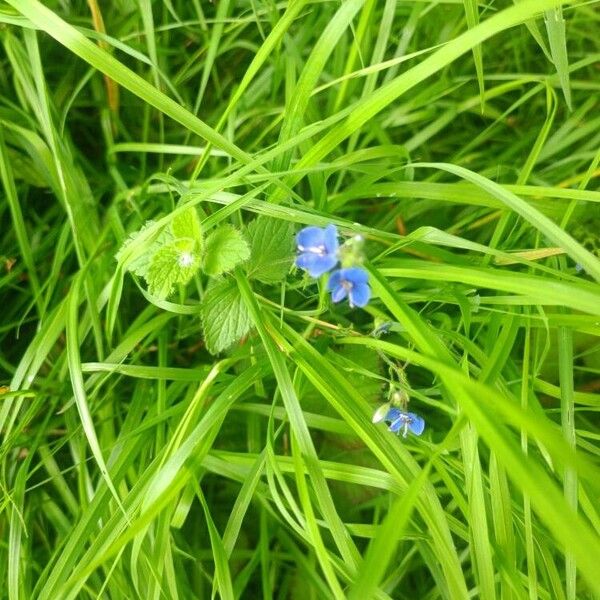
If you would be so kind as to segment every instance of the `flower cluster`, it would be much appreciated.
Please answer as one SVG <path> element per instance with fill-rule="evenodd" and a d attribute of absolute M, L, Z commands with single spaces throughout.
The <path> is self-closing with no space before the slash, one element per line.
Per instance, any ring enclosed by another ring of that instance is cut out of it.
<path fill-rule="evenodd" d="M 327 284 L 327 289 L 331 294 L 332 302 L 337 303 L 347 298 L 351 307 L 363 307 L 367 305 L 371 296 L 371 289 L 368 283 L 368 272 L 357 264 L 362 258 L 359 247 L 363 238 L 353 238 L 340 247 L 338 240 L 338 233 L 335 225 L 331 224 L 324 228 L 310 226 L 303 229 L 296 235 L 298 254 L 295 265 L 306 271 L 312 277 L 317 278 L 333 269 L 341 262 L 341 268 L 335 270 L 330 274 Z"/>
<path fill-rule="evenodd" d="M 391 405 L 391 403 L 386 403 L 378 408 L 375 412 L 372 419 L 375 424 L 383 421 L 389 424 L 388 430 L 398 434 L 402 432 L 403 437 L 407 437 L 408 431 L 419 437 L 423 433 L 425 426 L 425 422 L 423 418 L 414 413 L 408 412 L 396 406 Z"/>

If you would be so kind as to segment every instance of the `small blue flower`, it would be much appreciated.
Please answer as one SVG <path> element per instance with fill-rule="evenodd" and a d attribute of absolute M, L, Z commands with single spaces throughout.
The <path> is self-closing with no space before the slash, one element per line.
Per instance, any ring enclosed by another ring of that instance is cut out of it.
<path fill-rule="evenodd" d="M 299 253 L 295 265 L 307 271 L 309 275 L 316 278 L 329 271 L 337 264 L 338 260 L 337 254 L 339 247 L 337 236 L 337 229 L 335 225 L 330 224 L 325 228 L 310 226 L 303 229 L 298 233 L 296 239 Z"/>
<path fill-rule="evenodd" d="M 387 421 L 391 421 L 389 428 L 389 430 L 395 433 L 403 432 L 403 437 L 406 437 L 409 430 L 415 435 L 419 436 L 423 433 L 425 426 L 425 422 L 423 418 L 414 413 L 406 412 L 396 407 L 392 407 L 388 412 L 385 419 Z"/>
<path fill-rule="evenodd" d="M 396 406 L 392 406 L 391 402 L 387 402 L 377 408 L 373 415 L 372 422 L 376 423 L 384 421 L 390 423 L 389 430 L 395 433 L 403 432 L 403 437 L 406 437 L 409 430 L 415 435 L 420 436 L 424 430 L 425 426 L 424 419 L 414 413 L 410 413 Z"/>
<path fill-rule="evenodd" d="M 363 307 L 367 305 L 371 296 L 371 290 L 368 284 L 368 273 L 363 269 L 359 267 L 352 267 L 335 271 L 330 276 L 327 285 L 327 289 L 331 291 L 332 301 L 336 303 L 348 297 L 350 306 Z"/>

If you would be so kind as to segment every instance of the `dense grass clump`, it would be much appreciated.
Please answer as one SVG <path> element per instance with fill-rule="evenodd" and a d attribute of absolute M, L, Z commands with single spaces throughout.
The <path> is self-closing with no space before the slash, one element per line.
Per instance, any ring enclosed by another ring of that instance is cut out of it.
<path fill-rule="evenodd" d="M 600 346 L 600 47 L 597 3 L 530 0 L 511 2 L 367 0 L 336 1 L 190 0 L 4 0 L 0 5 L 1 348 L 0 353 L 0 596 L 11 600 L 264 598 L 293 599 L 566 599 L 598 597 Z M 298 239 L 304 270 L 293 265 L 297 233 L 310 226 Z"/>

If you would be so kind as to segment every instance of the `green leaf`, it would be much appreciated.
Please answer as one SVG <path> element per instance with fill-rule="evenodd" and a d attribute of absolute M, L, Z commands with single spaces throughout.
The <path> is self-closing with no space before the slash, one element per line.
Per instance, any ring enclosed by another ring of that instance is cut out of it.
<path fill-rule="evenodd" d="M 220 227 L 208 236 L 206 242 L 204 262 L 204 271 L 209 275 L 216 276 L 232 270 L 237 265 L 247 260 L 250 256 L 250 248 L 247 242 L 239 231 L 230 225 L 225 225 Z"/>
<path fill-rule="evenodd" d="M 171 224 L 171 230 L 175 238 L 180 239 L 187 239 L 195 241 L 200 247 L 202 240 L 202 234 L 200 220 L 197 211 L 194 207 L 191 207 L 175 216 Z"/>
<path fill-rule="evenodd" d="M 201 317 L 206 347 L 213 354 L 223 351 L 242 338 L 250 329 L 251 323 L 249 314 L 236 285 L 232 280 L 222 279 L 212 283 L 208 288 L 203 299 Z"/>
<path fill-rule="evenodd" d="M 34 161 L 28 158 L 23 154 L 10 148 L 7 148 L 7 153 L 11 163 L 15 179 L 23 180 L 26 183 L 34 187 L 45 188 L 50 187 L 42 171 Z"/>
<path fill-rule="evenodd" d="M 284 279 L 289 270 L 293 260 L 294 242 L 293 224 L 288 222 L 263 216 L 259 216 L 248 225 L 248 235 L 250 239 L 251 257 L 247 266 L 247 272 L 249 277 L 268 284 L 278 282 Z"/>
<path fill-rule="evenodd" d="M 149 220 L 138 230 L 130 234 L 117 253 L 115 257 L 118 262 L 124 262 L 127 270 L 141 277 L 146 277 L 153 258 L 157 251 L 172 241 L 173 237 L 167 229 L 163 229 L 155 238 L 145 244 L 137 242 L 140 235 L 155 224 L 154 220 Z M 132 260 L 128 260 L 130 256 L 134 256 Z"/>
<path fill-rule="evenodd" d="M 194 242 L 180 240 L 163 247 L 155 253 L 150 264 L 146 278 L 150 294 L 160 299 L 168 297 L 172 292 L 175 284 L 187 284 L 199 268 L 199 256 L 194 250 Z"/>

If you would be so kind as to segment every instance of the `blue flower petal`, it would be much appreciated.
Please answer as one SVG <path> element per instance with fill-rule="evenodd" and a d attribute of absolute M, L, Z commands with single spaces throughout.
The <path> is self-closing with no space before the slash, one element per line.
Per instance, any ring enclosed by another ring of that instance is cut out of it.
<path fill-rule="evenodd" d="M 425 426 L 424 419 L 414 413 L 408 413 L 400 410 L 397 418 L 390 423 L 389 430 L 395 433 L 403 432 L 403 436 L 406 437 L 408 429 L 410 431 L 415 435 L 420 436 L 424 430 Z M 388 416 L 390 416 L 393 409 L 389 409 Z"/>
<path fill-rule="evenodd" d="M 300 254 L 296 261 L 296 265 L 308 271 L 312 277 L 318 277 L 324 273 L 334 268 L 338 261 L 337 253 L 338 249 L 337 230 L 333 224 L 326 228 L 322 228 L 311 226 L 304 228 L 297 234 L 296 239 Z"/>
<path fill-rule="evenodd" d="M 314 268 L 315 265 L 319 263 L 322 257 L 312 253 L 302 253 L 297 256 L 295 263 L 297 267 L 307 270 Z"/>
<path fill-rule="evenodd" d="M 337 258 L 327 255 L 323 256 L 309 252 L 306 252 L 299 255 L 296 259 L 295 265 L 305 270 L 309 273 L 310 276 L 316 278 L 327 272 L 333 268 L 337 262 Z"/>
<path fill-rule="evenodd" d="M 405 419 L 401 416 L 392 422 L 389 427 L 389 431 L 396 433 L 398 433 L 400 429 L 404 426 L 405 422 Z"/>
<path fill-rule="evenodd" d="M 363 269 L 357 267 L 335 270 L 330 276 L 327 285 L 328 291 L 332 292 L 332 299 L 335 304 L 349 295 L 350 306 L 364 307 L 368 303 L 371 296 L 371 290 L 367 283 L 368 279 L 368 273 Z"/>
<path fill-rule="evenodd" d="M 348 291 L 344 286 L 340 285 L 332 291 L 332 302 L 337 303 L 344 299 L 348 295 Z"/>
<path fill-rule="evenodd" d="M 419 436 L 423 433 L 425 426 L 425 422 L 423 418 L 413 413 L 408 413 L 408 415 L 411 419 L 409 422 L 409 428 L 412 433 Z"/>
<path fill-rule="evenodd" d="M 371 295 L 371 288 L 366 283 L 362 283 L 355 284 L 350 291 L 349 296 L 351 306 L 363 307 L 367 305 L 370 299 Z"/>
<path fill-rule="evenodd" d="M 336 226 L 330 223 L 325 229 L 323 233 L 323 242 L 328 253 L 336 255 L 339 247 L 338 240 L 338 234 Z"/>
<path fill-rule="evenodd" d="M 391 407 L 388 411 L 386 415 L 384 420 L 387 421 L 394 421 L 399 418 L 399 417 L 402 413 L 401 409 L 397 407 Z"/>
<path fill-rule="evenodd" d="M 343 278 L 348 281 L 355 285 L 360 284 L 368 284 L 368 274 L 366 270 L 360 267 L 351 267 L 342 270 L 343 272 Z"/>
<path fill-rule="evenodd" d="M 310 226 L 305 228 L 304 228 L 297 234 L 296 239 L 299 250 L 302 251 L 312 248 L 316 248 L 325 245 L 325 231 L 318 227 Z"/>
<path fill-rule="evenodd" d="M 342 270 L 336 270 L 330 274 L 327 284 L 327 290 L 332 291 L 341 285 L 342 277 Z"/>

